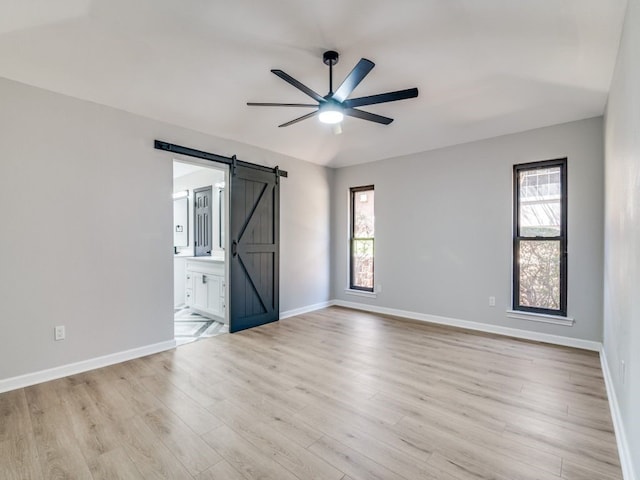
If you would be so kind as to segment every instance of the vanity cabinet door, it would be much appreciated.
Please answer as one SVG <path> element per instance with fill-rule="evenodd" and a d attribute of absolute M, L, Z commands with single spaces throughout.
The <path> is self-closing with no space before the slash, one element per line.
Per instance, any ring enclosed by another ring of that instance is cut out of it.
<path fill-rule="evenodd" d="M 186 264 L 185 283 L 185 303 L 197 313 L 206 317 L 216 319 L 225 319 L 225 294 L 224 265 L 220 264 L 207 264 L 204 262 L 197 262 L 193 261 Z"/>
<path fill-rule="evenodd" d="M 210 276 L 206 274 L 195 272 L 192 273 L 194 282 L 193 294 L 193 306 L 200 309 L 205 310 L 209 310 L 208 304 L 208 300 L 209 296 L 208 292 L 209 288 L 207 283 Z"/>
<path fill-rule="evenodd" d="M 212 314 L 220 317 L 224 316 L 220 294 L 221 286 L 223 282 L 222 277 L 216 276 L 207 276 L 207 283 L 208 287 L 207 296 L 208 311 Z"/>

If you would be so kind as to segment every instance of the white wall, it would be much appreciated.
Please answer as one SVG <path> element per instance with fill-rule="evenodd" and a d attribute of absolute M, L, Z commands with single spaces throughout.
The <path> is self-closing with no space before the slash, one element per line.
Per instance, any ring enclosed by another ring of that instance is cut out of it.
<path fill-rule="evenodd" d="M 333 296 L 340 300 L 519 329 L 592 341 L 600 341 L 602 332 L 603 164 L 602 118 L 594 118 L 423 153 L 336 170 L 332 210 L 333 238 Z M 569 327 L 507 318 L 505 312 L 511 305 L 512 210 L 512 169 L 514 164 L 550 159 L 568 156 L 568 315 L 575 318 L 575 326 Z M 374 299 L 351 296 L 343 291 L 347 285 L 348 231 L 348 187 L 374 184 L 376 193 L 375 218 L 376 239 L 375 268 L 376 284 L 382 284 L 384 290 Z M 497 307 L 488 307 L 488 296 L 496 296 Z"/>
<path fill-rule="evenodd" d="M 630 456 L 633 460 L 636 478 L 640 478 L 640 0 L 629 0 L 619 52 L 605 116 L 605 249 L 604 288 L 604 349 L 611 375 Z M 626 375 L 623 379 L 622 361 L 626 363 Z"/>
<path fill-rule="evenodd" d="M 188 191 L 188 245 L 184 247 L 177 247 L 178 254 L 185 256 L 175 256 L 174 261 L 174 306 L 179 306 L 185 304 L 185 289 L 186 257 L 194 255 L 194 242 L 195 236 L 193 207 L 194 203 L 194 189 L 208 186 L 212 186 L 212 254 L 216 256 L 224 256 L 224 249 L 219 247 L 218 241 L 220 228 L 219 221 L 219 202 L 217 190 L 215 184 L 225 181 L 225 170 L 204 167 L 189 174 L 173 179 L 173 193 Z"/>
<path fill-rule="evenodd" d="M 237 154 L 239 159 L 287 169 L 290 177 L 281 181 L 281 312 L 329 300 L 329 196 L 332 173 L 327 169 L 281 155 L 143 118 L 118 110 L 0 79 L 0 146 L 0 217 L 2 224 L 0 239 L 0 380 L 173 339 L 172 155 L 152 148 L 156 138 L 228 156 Z M 67 341 L 53 342 L 53 326 L 62 324 L 67 326 Z"/>
<path fill-rule="evenodd" d="M 217 191 L 215 184 L 225 181 L 225 171 L 209 168 L 203 168 L 203 169 L 174 179 L 173 184 L 173 193 L 188 190 L 189 194 L 188 199 L 188 247 L 178 247 L 178 253 L 185 255 L 194 255 L 194 240 L 195 236 L 194 227 L 194 211 L 193 213 L 194 197 L 193 190 L 201 187 L 212 186 L 212 240 L 213 238 L 212 252 L 221 253 L 223 251 L 219 246 L 217 241 L 219 233 L 219 203 Z"/>

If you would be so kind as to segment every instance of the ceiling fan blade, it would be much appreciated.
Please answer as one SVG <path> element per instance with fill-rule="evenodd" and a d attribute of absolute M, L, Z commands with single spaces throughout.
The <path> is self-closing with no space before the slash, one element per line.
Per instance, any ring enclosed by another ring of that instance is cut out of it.
<path fill-rule="evenodd" d="M 373 68 L 376 65 L 368 59 L 362 58 L 348 75 L 333 95 L 332 98 L 339 102 L 343 102 L 353 91 L 358 85 Z"/>
<path fill-rule="evenodd" d="M 396 101 L 418 97 L 418 88 L 412 88 L 403 90 L 368 96 L 345 100 L 342 104 L 346 107 L 349 108 L 362 106 Z"/>
<path fill-rule="evenodd" d="M 345 115 L 386 125 L 390 124 L 393 120 L 392 118 L 386 117 L 368 112 L 360 110 L 353 108 L 347 108 L 343 110 L 344 115 Z"/>
<path fill-rule="evenodd" d="M 283 107 L 311 107 L 316 108 L 319 106 L 316 104 L 310 104 L 288 103 L 275 103 L 253 102 L 247 102 L 247 106 L 260 106 Z"/>
<path fill-rule="evenodd" d="M 270 71 L 273 73 L 312 98 L 320 103 L 326 102 L 326 99 L 297 80 L 281 70 L 277 69 L 274 69 Z"/>
<path fill-rule="evenodd" d="M 316 110 L 316 111 L 310 113 L 302 116 L 290 121 L 280 125 L 277 127 L 286 127 L 304 120 L 312 117 L 318 114 L 320 110 Z"/>

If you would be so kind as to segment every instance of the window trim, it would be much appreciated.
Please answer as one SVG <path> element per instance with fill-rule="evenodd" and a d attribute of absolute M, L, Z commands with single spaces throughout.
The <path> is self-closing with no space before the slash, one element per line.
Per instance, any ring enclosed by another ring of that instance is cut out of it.
<path fill-rule="evenodd" d="M 568 261 L 567 240 L 567 212 L 568 208 L 567 185 L 567 157 L 514 165 L 513 170 L 513 246 L 512 259 L 513 263 L 512 278 L 512 307 L 513 311 L 564 317 L 567 317 L 567 265 Z M 519 174 L 524 171 L 551 168 L 560 166 L 561 209 L 560 235 L 555 237 L 530 237 L 520 236 L 520 229 Z M 556 310 L 546 308 L 523 306 L 519 305 L 520 270 L 519 259 L 519 245 L 522 240 L 531 241 L 549 241 L 554 240 L 560 242 L 560 308 Z"/>
<path fill-rule="evenodd" d="M 357 238 L 357 240 L 371 240 L 373 247 L 372 271 L 373 279 L 373 286 L 370 288 L 358 286 L 354 284 L 354 260 L 354 242 L 356 239 L 354 236 L 355 223 L 354 219 L 355 207 L 355 200 L 357 192 L 370 191 L 375 191 L 374 185 L 366 185 L 368 186 L 351 187 L 349 190 L 349 203 L 350 207 L 349 212 L 349 277 L 349 286 L 348 290 L 358 292 L 365 292 L 374 293 L 375 285 L 375 232 L 373 237 Z"/>

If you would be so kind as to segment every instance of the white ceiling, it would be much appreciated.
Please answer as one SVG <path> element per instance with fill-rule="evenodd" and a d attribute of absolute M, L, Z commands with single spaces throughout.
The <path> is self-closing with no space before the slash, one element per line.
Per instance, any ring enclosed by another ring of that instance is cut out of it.
<path fill-rule="evenodd" d="M 626 0 L 222 0 L 0 0 L 0 76 L 321 164 L 341 167 L 603 114 L 617 50 Z M 328 69 L 321 61 L 323 50 L 337 49 L 342 56 L 334 71 L 337 85 L 363 56 L 377 65 L 351 96 L 361 96 L 417 86 L 421 93 L 417 99 L 361 108 L 396 119 L 389 127 L 347 117 L 341 135 L 334 135 L 331 128 L 314 118 L 283 129 L 276 126 L 310 111 L 306 109 L 247 107 L 246 101 L 309 102 L 309 98 L 268 71 L 278 67 L 324 96 L 328 90 Z"/>
<path fill-rule="evenodd" d="M 176 179 L 208 168 L 203 167 L 192 164 L 180 162 L 174 160 L 173 165 L 173 179 Z"/>

